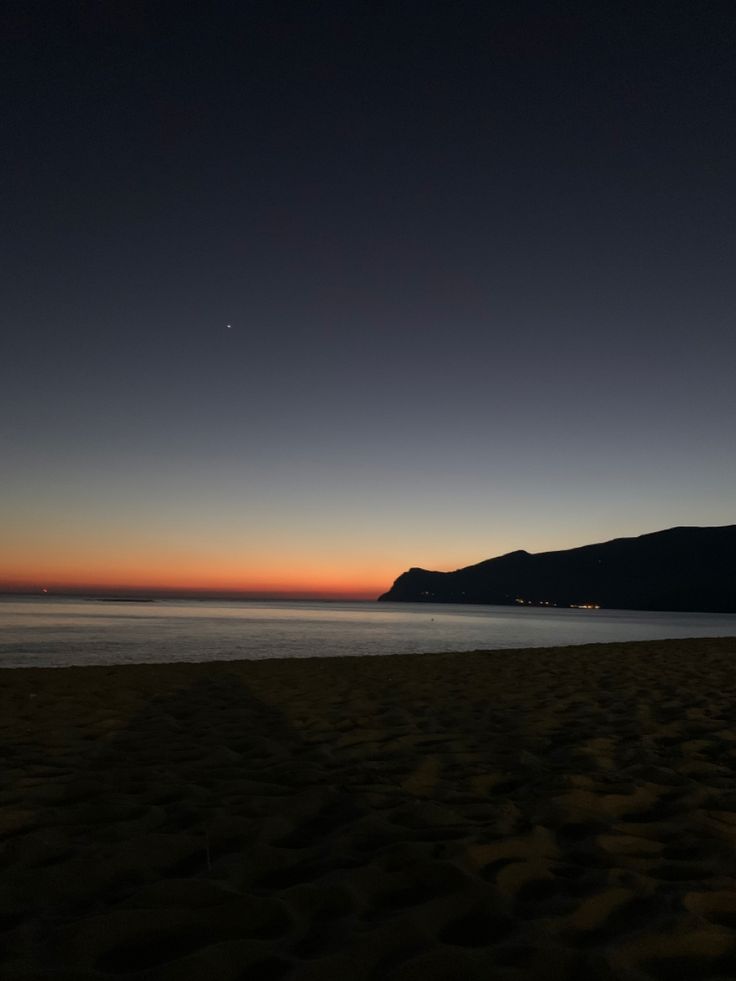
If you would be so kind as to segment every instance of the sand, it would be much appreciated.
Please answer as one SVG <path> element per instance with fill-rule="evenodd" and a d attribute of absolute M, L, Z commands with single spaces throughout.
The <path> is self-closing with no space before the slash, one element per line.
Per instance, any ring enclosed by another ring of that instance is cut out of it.
<path fill-rule="evenodd" d="M 736 637 L 487 653 L 1 671 L 0 680 L 3 769 L 0 789 L 0 978 L 131 979 L 138 981 L 316 981 L 322 979 L 421 981 L 492 979 L 605 979 L 734 978 L 736 968 Z"/>

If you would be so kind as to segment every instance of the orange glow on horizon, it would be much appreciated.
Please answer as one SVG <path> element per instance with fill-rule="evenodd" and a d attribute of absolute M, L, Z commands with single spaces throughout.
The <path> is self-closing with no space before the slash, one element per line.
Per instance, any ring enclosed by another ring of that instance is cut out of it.
<path fill-rule="evenodd" d="M 0 580 L 0 594 L 13 595 L 43 595 L 48 597 L 86 594 L 159 596 L 163 598 L 213 598 L 255 600 L 303 600 L 372 601 L 388 590 L 390 584 L 373 589 L 348 588 L 316 589 L 308 587 L 300 588 L 251 588 L 245 587 L 157 586 L 136 582 L 53 582 L 42 589 L 37 581 Z"/>
<path fill-rule="evenodd" d="M 140 592 L 203 594 L 236 594 L 254 597 L 336 599 L 374 599 L 387 590 L 398 573 L 395 569 L 384 574 L 381 570 L 348 570 L 343 575 L 339 569 L 323 567 L 295 568 L 289 574 L 280 574 L 271 570 L 252 572 L 220 566 L 216 568 L 199 566 L 194 568 L 181 564 L 175 567 L 145 565 L 144 569 L 121 563 L 117 568 L 101 568 L 94 563 L 76 562 L 65 564 L 40 561 L 33 570 L 27 567 L 0 568 L 0 591 L 49 593 L 69 591 Z"/>

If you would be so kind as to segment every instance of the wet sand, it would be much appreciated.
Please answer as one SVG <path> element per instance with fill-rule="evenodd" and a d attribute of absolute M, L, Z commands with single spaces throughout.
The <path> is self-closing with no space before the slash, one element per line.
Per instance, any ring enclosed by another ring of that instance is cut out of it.
<path fill-rule="evenodd" d="M 0 975 L 4 979 L 180 981 L 318 981 L 322 979 L 417 981 L 511 979 L 726 979 L 736 974 L 736 637 L 482 653 L 1 671 L 0 678 L 2 773 L 0 788 Z"/>

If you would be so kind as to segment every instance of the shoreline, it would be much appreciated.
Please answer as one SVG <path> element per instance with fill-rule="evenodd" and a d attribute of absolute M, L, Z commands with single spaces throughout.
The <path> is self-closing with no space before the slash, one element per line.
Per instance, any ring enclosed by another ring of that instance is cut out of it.
<path fill-rule="evenodd" d="M 575 652 L 584 649 L 625 648 L 636 648 L 638 644 L 650 646 L 707 642 L 736 641 L 736 634 L 711 635 L 706 634 L 697 636 L 657 638 L 653 639 L 586 641 L 570 644 L 491 648 L 472 648 L 457 650 L 434 650 L 394 653 L 378 652 L 374 654 L 294 654 L 282 657 L 248 657 L 187 659 L 177 660 L 137 660 L 115 661 L 102 660 L 98 663 L 17 663 L 3 664 L 0 660 L 0 677 L 2 672 L 77 670 L 101 670 L 149 667 L 155 668 L 182 667 L 189 665 L 211 665 L 223 668 L 229 665 L 295 662 L 369 661 L 384 659 L 394 661 L 399 658 L 460 657 L 471 655 L 526 655 L 556 652 Z M 6 654 L 9 660 L 18 655 Z"/>
<path fill-rule="evenodd" d="M 1 788 L 0 972 L 4 978 L 98 979 L 109 973 L 139 981 L 322 979 L 545 979 L 583 976 L 630 979 L 734 975 L 736 961 L 736 637 L 703 638 L 469 652 L 17 668 L 0 672 L 0 725 L 7 770 Z"/>

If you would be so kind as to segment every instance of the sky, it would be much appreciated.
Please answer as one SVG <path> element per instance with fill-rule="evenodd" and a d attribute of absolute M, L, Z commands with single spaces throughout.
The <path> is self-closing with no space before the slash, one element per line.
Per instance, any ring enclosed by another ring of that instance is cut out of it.
<path fill-rule="evenodd" d="M 0 588 L 196 589 L 273 595 L 374 598 L 410 565 L 447 571 L 519 548 L 540 552 L 683 525 L 720 525 L 736 522 L 735 250 L 736 238 L 735 20 L 731 3 L 384 2 L 221 2 L 173 5 L 104 0 L 98 3 L 10 3 L 0 16 L 4 129 L 0 287 Z"/>

